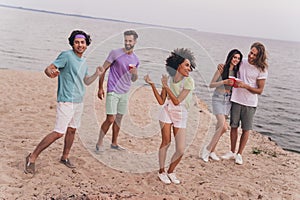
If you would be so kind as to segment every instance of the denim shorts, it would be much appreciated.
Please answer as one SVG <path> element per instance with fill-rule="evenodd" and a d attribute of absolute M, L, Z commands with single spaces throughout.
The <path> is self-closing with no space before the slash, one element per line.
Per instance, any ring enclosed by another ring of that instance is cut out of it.
<path fill-rule="evenodd" d="M 231 104 L 230 97 L 231 99 L 231 94 L 227 93 L 222 94 L 215 91 L 213 94 L 212 99 L 212 106 L 213 114 L 215 115 L 220 114 L 224 115 L 228 115 L 230 114 Z"/>

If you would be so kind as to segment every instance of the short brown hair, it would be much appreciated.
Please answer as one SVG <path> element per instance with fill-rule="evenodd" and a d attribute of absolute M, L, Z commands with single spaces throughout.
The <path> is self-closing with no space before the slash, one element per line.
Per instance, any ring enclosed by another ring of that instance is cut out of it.
<path fill-rule="evenodd" d="M 124 36 L 130 35 L 134 35 L 133 36 L 135 40 L 138 38 L 138 33 L 137 35 L 136 31 L 132 30 L 128 30 L 124 32 Z"/>

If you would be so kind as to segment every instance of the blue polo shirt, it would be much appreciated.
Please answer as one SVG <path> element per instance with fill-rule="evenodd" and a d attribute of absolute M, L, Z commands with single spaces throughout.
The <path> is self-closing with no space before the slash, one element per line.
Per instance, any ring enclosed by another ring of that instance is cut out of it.
<path fill-rule="evenodd" d="M 86 59 L 78 57 L 72 50 L 67 50 L 69 51 L 64 51 L 60 53 L 60 54 L 57 58 L 53 63 L 59 70 L 60 72 L 58 79 L 57 102 L 66 102 L 79 103 L 83 102 L 83 98 L 85 93 L 85 88 L 83 80 L 86 75 L 87 77 L 88 71 L 88 67 L 86 64 Z"/>

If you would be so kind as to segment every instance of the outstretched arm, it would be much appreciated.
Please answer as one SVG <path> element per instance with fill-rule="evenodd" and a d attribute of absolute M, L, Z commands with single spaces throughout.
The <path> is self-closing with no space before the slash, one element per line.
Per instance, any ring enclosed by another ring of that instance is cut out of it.
<path fill-rule="evenodd" d="M 149 76 L 150 75 L 146 75 L 144 78 L 145 82 L 149 84 L 151 87 L 155 97 L 160 105 L 163 105 L 165 101 L 166 97 L 166 92 L 165 88 L 162 88 L 160 95 L 159 92 L 158 92 L 156 87 L 155 86 L 155 85 L 151 80 Z"/>
<path fill-rule="evenodd" d="M 104 71 L 103 67 L 99 67 L 101 66 L 97 67 L 95 73 L 93 75 L 89 76 L 85 76 L 84 78 L 84 82 L 86 85 L 90 85 L 91 83 L 95 81 L 96 78 L 102 75 Z"/>

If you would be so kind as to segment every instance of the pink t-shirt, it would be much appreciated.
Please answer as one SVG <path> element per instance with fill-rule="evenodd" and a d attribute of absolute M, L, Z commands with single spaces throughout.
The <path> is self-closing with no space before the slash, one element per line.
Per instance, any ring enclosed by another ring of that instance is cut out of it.
<path fill-rule="evenodd" d="M 263 72 L 253 65 L 249 64 L 247 58 L 244 58 L 242 62 L 239 69 L 237 76 L 240 80 L 249 85 L 252 87 L 257 88 L 257 80 L 262 79 L 267 79 L 268 73 L 268 72 L 265 68 L 265 71 Z M 232 91 L 231 101 L 242 105 L 254 107 L 257 107 L 258 101 L 258 95 L 256 94 L 251 93 L 251 92 L 244 88 L 233 88 Z"/>
<path fill-rule="evenodd" d="M 139 60 L 135 53 L 128 54 L 127 55 L 121 47 L 120 49 L 112 50 L 108 56 L 106 60 L 107 61 L 112 64 L 110 65 L 109 71 L 107 87 L 107 92 L 115 92 L 119 94 L 124 94 L 128 92 L 130 88 L 131 84 L 131 74 L 129 71 L 129 64 L 133 64 L 134 65 L 138 68 L 139 64 Z"/>

